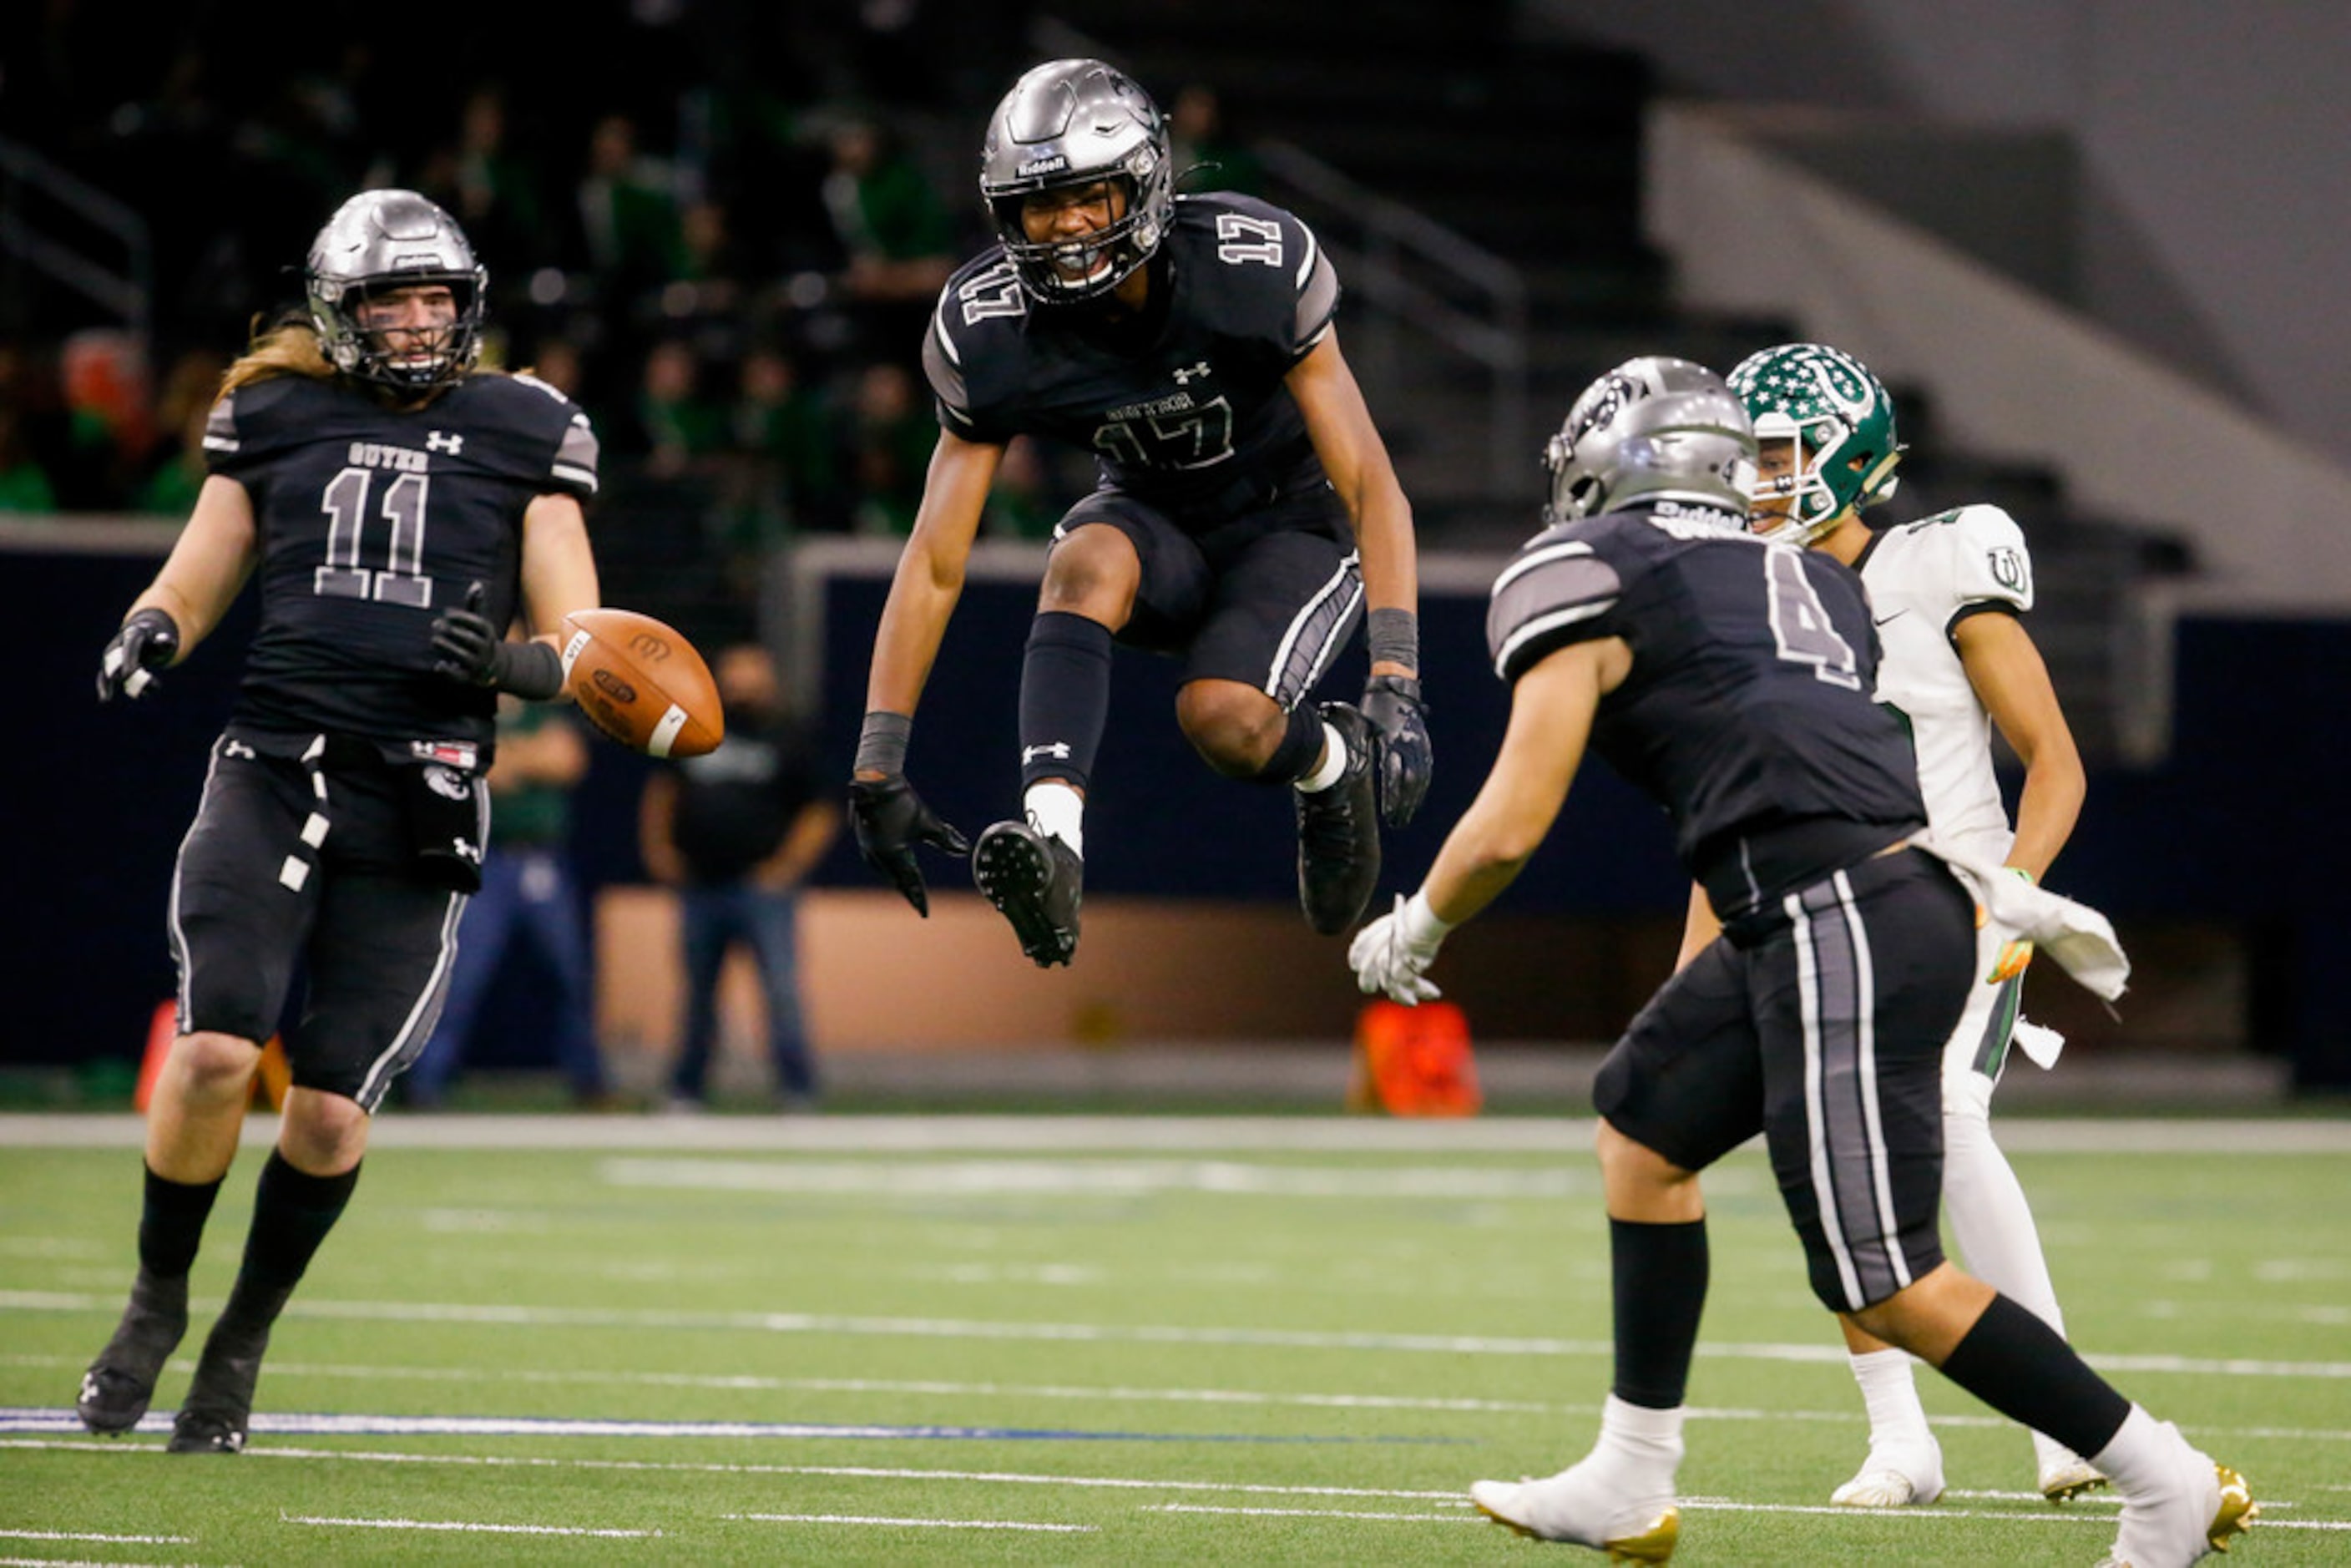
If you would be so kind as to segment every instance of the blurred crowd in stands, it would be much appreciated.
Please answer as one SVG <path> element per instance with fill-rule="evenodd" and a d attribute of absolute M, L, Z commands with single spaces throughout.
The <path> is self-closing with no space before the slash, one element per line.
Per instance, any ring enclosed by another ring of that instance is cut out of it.
<path fill-rule="evenodd" d="M 977 136 L 990 104 L 1022 66 L 1026 7 L 1010 0 L 860 0 L 766 7 L 749 0 L 513 0 L 444 22 L 338 3 L 200 5 L 164 14 L 122 0 L 47 0 L 0 18 L 0 513 L 185 513 L 204 476 L 200 433 L 220 376 L 256 321 L 300 304 L 299 265 L 316 228 L 352 190 L 392 183 L 421 189 L 460 218 L 490 273 L 493 327 L 486 362 L 535 371 L 587 407 L 605 444 L 608 491 L 596 520 L 609 599 L 688 615 L 714 638 L 746 632 L 764 559 L 802 533 L 902 534 L 911 526 L 935 429 L 918 361 L 926 311 L 955 265 L 990 240 L 976 193 Z M 1015 448 L 985 528 L 1006 537 L 1040 537 L 1089 479 L 1080 455 Z M 145 332 L 28 256 L 18 234 L 146 282 Z M 146 256 L 56 195 L 56 170 L 120 204 L 143 222 Z M 1184 93 L 1184 135 L 1213 156 L 1214 95 Z M 1227 184 L 1254 181 L 1246 153 L 1226 152 Z M 657 578 L 669 599 L 635 591 L 640 569 Z"/>

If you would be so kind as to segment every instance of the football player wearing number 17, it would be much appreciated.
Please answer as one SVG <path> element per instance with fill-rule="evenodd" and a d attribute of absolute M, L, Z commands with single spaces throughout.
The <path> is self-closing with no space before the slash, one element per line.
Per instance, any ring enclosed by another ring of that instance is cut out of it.
<path fill-rule="evenodd" d="M 1824 551 L 1860 573 L 1885 651 L 1875 693 L 1909 728 L 1931 829 L 1938 841 L 2038 881 L 2071 834 L 2085 790 L 2083 767 L 2045 668 L 2021 618 L 2033 604 L 2031 560 L 2018 526 L 1997 507 L 1970 506 L 1876 531 L 1862 519 L 1863 509 L 1892 495 L 1899 453 L 1893 403 L 1876 377 L 1857 360 L 1826 345 L 1794 342 L 1754 353 L 1727 378 L 1757 424 L 1760 477 L 1751 525 L 1757 533 Z M 1977 1275 L 2064 1333 L 2064 1322 L 2025 1194 L 1991 1133 L 1988 1111 L 2013 1039 L 2046 1068 L 2061 1038 L 2020 1020 L 2018 998 L 2033 947 L 1987 919 L 1979 929 L 1979 983 L 1943 1052 L 1944 1198 L 1961 1254 Z M 1931 1503 L 1943 1489 L 1941 1457 L 1915 1390 L 1910 1358 L 1846 1324 L 1847 1345 L 1871 1421 L 1870 1450 L 1859 1472 L 1831 1497 L 1842 1506 L 1883 1507 Z M 2082 1457 L 2035 1431 L 2038 1489 L 2061 1503 L 2105 1481 Z M 2026 766 L 2013 832 L 1994 773 L 1990 732 L 1995 725 Z M 1687 954 L 1710 940 L 1714 924 L 1701 899 L 1693 901 Z"/>
<path fill-rule="evenodd" d="M 596 607 L 600 586 L 580 503 L 596 490 L 598 446 L 584 413 L 542 382 L 475 371 L 486 274 L 449 214 L 414 193 L 379 189 L 350 199 L 317 235 L 304 272 L 308 317 L 266 332 L 229 371 L 203 441 L 211 473 L 172 552 L 101 656 L 98 696 L 137 698 L 218 625 L 249 577 L 260 578 L 259 626 L 172 878 L 168 926 L 178 972 L 177 1031 L 149 1109 L 138 1273 L 120 1324 L 83 1378 L 78 1409 L 91 1430 L 118 1433 L 137 1425 L 188 1322 L 188 1273 L 238 1142 L 263 1043 L 278 1027 L 298 963 L 308 972 L 300 1019 L 285 1035 L 292 1075 L 277 1145 L 263 1169 L 237 1280 L 205 1343 L 168 1443 L 172 1451 L 235 1453 L 244 1446 L 261 1361 L 275 1320 L 353 1191 L 373 1109 L 434 1033 L 468 894 L 479 887 L 497 692 L 549 701 L 564 687 L 556 633 L 564 614 Z M 536 637 L 502 640 L 517 610 Z"/>
<path fill-rule="evenodd" d="M 1295 789 L 1301 903 L 1316 930 L 1337 935 L 1362 915 L 1380 870 L 1379 820 L 1404 824 L 1426 793 L 1431 757 L 1419 694 L 1415 547 L 1410 509 L 1333 331 L 1337 278 L 1311 234 L 1290 214 L 1241 195 L 1177 197 L 1167 130 L 1154 101 L 1125 75 L 1096 60 L 1068 58 L 1028 71 L 994 110 L 982 147 L 980 191 L 1002 242 L 964 266 L 945 287 L 922 349 L 941 427 L 922 500 L 878 628 L 849 806 L 862 852 L 923 914 L 928 910 L 917 845 L 973 856 L 976 881 L 1040 967 L 1071 962 L 1080 934 L 1084 802 L 1106 723 L 1113 643 L 1180 656 L 1176 723 L 1210 768 L 1228 777 Z M 1023 662 L 1018 716 L 1023 814 L 983 832 L 976 849 L 923 803 L 905 775 L 912 717 L 956 601 L 985 500 L 1008 443 L 1022 433 L 1071 442 L 1097 455 L 1101 485 L 1057 525 Z M 1307 700 L 1332 662 L 1366 620 L 1371 674 L 1360 706 Z"/>
<path fill-rule="evenodd" d="M 2099 1378 L 2043 1319 L 1946 1262 L 1939 1249 L 1941 1051 L 1976 982 L 1976 900 L 2103 996 L 2121 993 L 2128 965 L 2096 913 L 1921 842 L 1928 818 L 1906 736 L 1872 696 L 1880 655 L 1861 580 L 1834 558 L 1747 531 L 1756 448 L 1749 414 L 1718 375 L 1680 360 L 1631 361 L 1585 390 L 1550 447 L 1552 526 L 1526 544 L 1496 580 L 1487 629 L 1498 674 L 1512 685 L 1511 712 L 1490 774 L 1415 894 L 1358 933 L 1349 954 L 1361 988 L 1411 1004 L 1437 994 L 1426 975 L 1447 933 L 1501 894 L 1551 829 L 1588 746 L 1669 811 L 1682 861 L 1724 926 L 1657 991 L 1604 1062 L 1593 1086 L 1612 1255 L 1615 1364 L 1598 1439 L 1587 1458 L 1547 1479 L 1476 1483 L 1471 1499 L 1493 1519 L 1541 1539 L 1584 1544 L 1629 1561 L 1664 1562 L 1675 1549 L 1685 1393 L 1710 1268 L 1698 1172 L 1761 1132 L 1823 1304 L 1878 1339 L 1918 1355 L 1991 1406 L 2092 1458 L 2125 1499 L 2114 1560 L 2139 1568 L 2174 1568 L 2239 1531 L 2253 1510 L 2244 1485 Z"/>

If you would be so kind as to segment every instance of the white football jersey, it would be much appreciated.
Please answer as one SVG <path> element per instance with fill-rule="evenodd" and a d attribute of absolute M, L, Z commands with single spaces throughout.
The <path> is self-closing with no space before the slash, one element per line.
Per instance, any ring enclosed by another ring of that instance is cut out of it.
<path fill-rule="evenodd" d="M 1899 713 L 1911 731 L 1931 832 L 1956 851 L 1996 862 L 2005 859 L 2013 835 L 1994 769 L 1990 717 L 1970 684 L 1951 637 L 1958 622 L 1970 613 L 2030 611 L 2033 599 L 2031 560 L 2021 531 L 2007 513 L 1996 507 L 1976 504 L 1891 528 L 1877 535 L 1858 562 L 1883 649 L 1876 697 Z"/>

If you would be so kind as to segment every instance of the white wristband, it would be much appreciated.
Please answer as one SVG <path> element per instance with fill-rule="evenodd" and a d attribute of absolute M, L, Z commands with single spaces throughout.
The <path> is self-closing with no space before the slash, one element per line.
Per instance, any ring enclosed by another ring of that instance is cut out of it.
<path fill-rule="evenodd" d="M 1424 889 L 1417 891 L 1403 903 L 1398 911 L 1398 928 L 1403 939 L 1415 948 L 1434 950 L 1455 926 L 1435 915 Z"/>

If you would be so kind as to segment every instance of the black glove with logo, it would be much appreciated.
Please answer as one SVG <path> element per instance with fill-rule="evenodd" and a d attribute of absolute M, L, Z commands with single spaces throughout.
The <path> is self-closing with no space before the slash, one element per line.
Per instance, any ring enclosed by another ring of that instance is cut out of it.
<path fill-rule="evenodd" d="M 867 863 L 888 879 L 923 917 L 927 917 L 927 897 L 925 881 L 914 852 L 916 845 L 926 845 L 956 857 L 970 853 L 970 841 L 930 810 L 903 775 L 891 775 L 876 779 L 852 779 L 849 787 L 849 817 L 861 852 Z"/>
<path fill-rule="evenodd" d="M 1412 820 L 1426 793 L 1433 768 L 1433 753 L 1418 679 L 1381 674 L 1368 679 L 1360 709 L 1374 728 L 1374 768 L 1383 819 L 1389 827 L 1402 828 Z"/>
<path fill-rule="evenodd" d="M 464 607 L 444 611 L 432 625 L 432 646 L 436 656 L 434 671 L 446 678 L 495 688 L 535 701 L 550 700 L 561 691 L 564 679 L 560 656 L 551 645 L 535 641 L 510 643 L 479 612 L 484 600 L 483 585 L 477 581 L 471 585 Z"/>
<path fill-rule="evenodd" d="M 135 700 L 157 682 L 152 672 L 169 666 L 181 646 L 179 630 L 171 616 L 162 609 L 150 606 L 132 612 L 103 650 L 96 693 L 100 703 L 110 701 L 118 695 Z"/>

